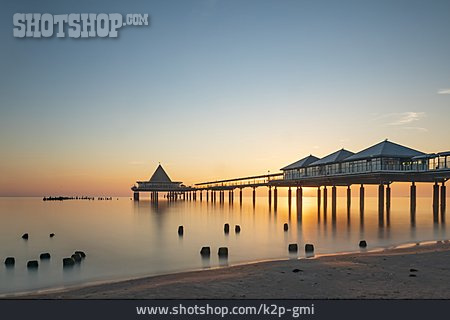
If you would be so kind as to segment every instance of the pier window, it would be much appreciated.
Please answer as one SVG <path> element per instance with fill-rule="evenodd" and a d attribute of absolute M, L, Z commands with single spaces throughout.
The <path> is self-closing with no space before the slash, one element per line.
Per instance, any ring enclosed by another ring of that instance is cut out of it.
<path fill-rule="evenodd" d="M 429 170 L 434 170 L 438 168 L 438 158 L 430 158 L 429 161 Z"/>
<path fill-rule="evenodd" d="M 447 163 L 447 157 L 445 156 L 440 156 L 438 162 L 439 160 L 438 165 L 438 169 L 441 169 L 448 168 Z"/>
<path fill-rule="evenodd" d="M 366 160 L 366 171 L 370 172 L 371 170 L 372 172 L 372 161 L 373 160 L 370 159 Z"/>
<path fill-rule="evenodd" d="M 374 158 L 376 159 L 372 159 L 372 171 L 376 171 L 381 170 L 381 159 L 379 158 Z"/>
<path fill-rule="evenodd" d="M 391 171 L 399 170 L 399 159 L 389 158 L 386 158 L 382 159 L 382 170 L 386 170 Z"/>
<path fill-rule="evenodd" d="M 306 176 L 306 168 L 303 168 L 299 169 L 299 175 L 302 177 Z"/>

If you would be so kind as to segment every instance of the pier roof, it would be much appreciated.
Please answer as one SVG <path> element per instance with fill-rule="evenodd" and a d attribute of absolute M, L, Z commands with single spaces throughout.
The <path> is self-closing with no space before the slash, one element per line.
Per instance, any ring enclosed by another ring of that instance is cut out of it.
<path fill-rule="evenodd" d="M 324 165 L 324 164 L 337 163 L 347 159 L 349 157 L 353 155 L 354 155 L 354 153 L 350 151 L 343 149 L 342 149 L 328 155 L 325 157 L 310 164 L 309 166 Z"/>
<path fill-rule="evenodd" d="M 158 183 L 170 183 L 172 182 L 168 175 L 160 164 L 159 164 L 157 168 L 151 177 L 149 181 L 149 182 Z"/>
<path fill-rule="evenodd" d="M 381 142 L 363 150 L 345 159 L 346 161 L 350 161 L 383 157 L 408 158 L 425 155 L 425 153 L 391 142 L 387 140 Z"/>
<path fill-rule="evenodd" d="M 281 170 L 289 170 L 294 169 L 303 168 L 316 161 L 320 159 L 319 158 L 312 155 L 310 155 L 293 163 L 280 169 Z"/>

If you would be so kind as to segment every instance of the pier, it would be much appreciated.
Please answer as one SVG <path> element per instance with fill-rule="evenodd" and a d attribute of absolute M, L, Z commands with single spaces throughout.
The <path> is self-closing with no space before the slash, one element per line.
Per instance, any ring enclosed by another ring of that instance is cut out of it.
<path fill-rule="evenodd" d="M 433 220 L 439 221 L 439 210 L 443 219 L 446 207 L 446 182 L 450 177 L 450 151 L 427 154 L 386 140 L 355 153 L 342 149 L 321 158 L 311 155 L 290 164 L 280 169 L 279 173 L 267 174 L 212 181 L 203 182 L 187 187 L 180 182 L 172 182 L 160 164 L 150 180 L 146 182 L 138 182 L 133 188 L 135 200 L 139 200 L 139 192 L 150 192 L 152 201 L 157 201 L 159 192 L 165 192 L 168 200 L 179 199 L 196 201 L 198 193 L 200 201 L 206 200 L 212 202 L 224 202 L 226 192 L 228 195 L 228 203 L 234 203 L 234 191 L 238 191 L 239 201 L 242 205 L 243 188 L 248 188 L 252 189 L 252 196 L 253 206 L 256 202 L 256 189 L 263 187 L 268 188 L 268 195 L 269 205 L 276 210 L 278 201 L 278 188 L 287 188 L 289 207 L 291 203 L 293 190 L 295 190 L 297 204 L 297 208 L 301 213 L 303 192 L 302 188 L 309 187 L 317 188 L 317 199 L 318 207 L 323 206 L 325 211 L 328 205 L 328 191 L 331 190 L 331 212 L 335 216 L 337 203 L 337 188 L 346 188 L 348 211 L 351 205 L 351 185 L 359 185 L 359 198 L 360 212 L 364 212 L 365 185 L 378 185 L 378 207 L 380 223 L 384 220 L 384 211 L 389 213 L 391 202 L 391 184 L 398 182 L 410 182 L 410 204 L 412 219 L 415 219 L 416 199 L 416 183 L 432 183 L 433 211 Z"/>

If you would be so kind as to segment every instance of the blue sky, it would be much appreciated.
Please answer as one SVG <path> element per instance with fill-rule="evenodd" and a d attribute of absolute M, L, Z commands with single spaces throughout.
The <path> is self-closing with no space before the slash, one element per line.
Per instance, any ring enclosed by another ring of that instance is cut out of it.
<path fill-rule="evenodd" d="M 160 161 L 181 180 L 192 182 L 274 171 L 310 153 L 323 156 L 342 147 L 356 151 L 386 138 L 428 152 L 449 150 L 450 95 L 445 90 L 450 89 L 450 1 L 225 1 L 199 0 L 190 1 L 2 1 L 0 15 L 0 143 L 2 153 L 0 173 L 6 177 L 0 184 L 0 194 L 18 193 L 21 188 L 17 180 L 28 179 L 33 182 L 26 194 L 34 194 L 43 180 L 58 181 L 50 184 L 46 191 L 81 191 L 93 186 L 113 185 L 118 194 L 129 190 L 124 181 L 146 178 Z M 12 36 L 12 17 L 15 12 L 64 13 L 149 13 L 151 26 L 125 27 L 119 30 L 119 38 L 65 39 L 19 39 Z"/>

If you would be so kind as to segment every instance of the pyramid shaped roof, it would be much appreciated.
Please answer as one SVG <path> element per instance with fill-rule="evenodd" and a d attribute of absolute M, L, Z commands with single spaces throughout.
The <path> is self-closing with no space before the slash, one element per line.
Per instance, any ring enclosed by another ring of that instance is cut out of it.
<path fill-rule="evenodd" d="M 325 157 L 310 164 L 310 166 L 321 165 L 332 163 L 340 162 L 355 154 L 353 152 L 343 149 L 341 149 Z"/>
<path fill-rule="evenodd" d="M 280 169 L 281 170 L 287 170 L 294 169 L 303 168 L 316 161 L 320 159 L 319 158 L 312 155 L 310 155 L 297 161 L 291 164 Z"/>
<path fill-rule="evenodd" d="M 149 181 L 149 182 L 160 183 L 169 183 L 173 182 L 171 180 L 165 171 L 160 164 L 159 164 L 157 168 L 151 177 Z"/>
<path fill-rule="evenodd" d="M 389 141 L 385 140 L 381 142 L 363 150 L 345 159 L 351 161 L 355 160 L 366 159 L 381 157 L 409 158 L 417 156 L 424 155 L 424 153 Z"/>

